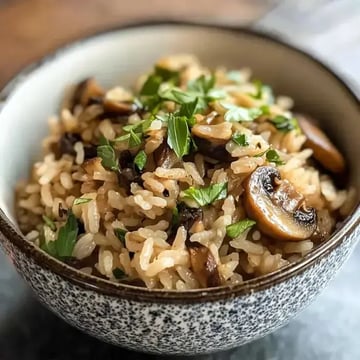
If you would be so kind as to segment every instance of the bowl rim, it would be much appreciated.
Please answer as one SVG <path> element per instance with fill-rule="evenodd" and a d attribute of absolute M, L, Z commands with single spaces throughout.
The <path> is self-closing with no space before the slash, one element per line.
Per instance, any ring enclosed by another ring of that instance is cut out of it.
<path fill-rule="evenodd" d="M 187 304 L 223 300 L 249 294 L 269 288 L 303 272 L 343 243 L 347 237 L 360 223 L 360 206 L 359 201 L 355 208 L 343 223 L 332 235 L 329 239 L 298 261 L 288 265 L 272 273 L 249 280 L 237 285 L 225 285 L 213 288 L 189 290 L 185 291 L 140 288 L 136 286 L 113 282 L 90 275 L 85 274 L 76 269 L 65 264 L 50 256 L 27 240 L 11 222 L 0 207 L 0 231 L 10 243 L 39 266 L 48 270 L 68 281 L 85 289 L 120 298 L 144 302 L 174 303 Z M 185 21 L 160 20 L 156 21 L 146 21 L 130 23 L 105 29 L 67 43 L 27 66 L 10 79 L 0 91 L 0 104 L 10 97 L 19 84 L 26 80 L 27 76 L 44 64 L 48 62 L 85 42 L 109 33 L 121 32 L 122 30 L 151 27 L 172 26 L 195 27 L 261 38 L 275 45 L 283 48 L 309 60 L 333 78 L 360 110 L 360 98 L 355 91 L 355 86 L 351 86 L 348 80 L 344 81 L 344 75 L 340 76 L 316 57 L 300 48 L 293 45 L 276 35 L 267 31 L 238 26 L 231 26 L 207 23 L 200 23 Z"/>

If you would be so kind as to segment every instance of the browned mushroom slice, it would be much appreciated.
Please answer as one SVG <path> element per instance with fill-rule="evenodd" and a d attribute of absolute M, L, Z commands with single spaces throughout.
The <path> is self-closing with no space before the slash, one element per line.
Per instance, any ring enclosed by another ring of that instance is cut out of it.
<path fill-rule="evenodd" d="M 306 207 L 303 196 L 297 192 L 293 185 L 286 180 L 281 180 L 279 172 L 276 168 L 268 166 L 263 166 L 256 169 L 247 179 L 244 186 L 245 188 L 244 196 L 245 208 L 250 218 L 255 219 L 260 230 L 269 236 L 276 239 L 283 240 L 295 241 L 307 239 L 314 233 L 317 223 L 317 217 L 314 209 Z"/>
<path fill-rule="evenodd" d="M 316 121 L 307 115 L 296 114 L 300 127 L 307 139 L 305 145 L 313 150 L 313 154 L 314 158 L 320 162 L 324 167 L 332 172 L 337 173 L 341 173 L 345 171 L 345 161 L 342 155 L 339 151 L 323 131 L 313 123 Z"/>
<path fill-rule="evenodd" d="M 202 287 L 213 287 L 221 285 L 221 280 L 220 275 L 218 271 L 216 262 L 214 257 L 208 248 L 200 244 L 196 243 L 191 245 L 189 249 L 190 255 L 190 260 L 192 268 L 194 272 Z"/>
<path fill-rule="evenodd" d="M 226 150 L 225 146 L 226 142 L 212 142 L 202 138 L 196 137 L 194 137 L 194 140 L 198 148 L 198 151 L 202 154 L 206 156 L 217 160 L 221 162 L 230 162 L 236 160 L 236 158 L 232 157 L 230 153 Z"/>
<path fill-rule="evenodd" d="M 103 105 L 105 110 L 110 113 L 120 115 L 130 115 L 135 113 L 140 110 L 139 106 L 132 102 L 128 101 L 118 101 L 111 99 L 109 99 L 105 97 L 103 101 Z"/>
<path fill-rule="evenodd" d="M 159 147 L 155 150 L 153 154 L 154 156 L 154 161 L 157 167 L 160 167 L 168 169 L 172 168 L 175 164 L 179 162 L 179 158 L 176 155 L 173 150 L 171 150 L 166 141 L 166 139 L 164 139 L 164 140 Z"/>
<path fill-rule="evenodd" d="M 104 96 L 104 91 L 96 81 L 92 78 L 87 78 L 79 83 L 75 88 L 69 105 L 70 110 L 73 110 L 75 106 L 79 104 L 83 106 L 87 106 L 91 98 L 96 98 Z"/>

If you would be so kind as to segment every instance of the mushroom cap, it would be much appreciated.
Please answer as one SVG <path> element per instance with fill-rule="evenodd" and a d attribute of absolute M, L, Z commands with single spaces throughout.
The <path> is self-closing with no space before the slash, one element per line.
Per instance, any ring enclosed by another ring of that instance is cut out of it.
<path fill-rule="evenodd" d="M 302 195 L 296 191 L 292 184 L 285 180 L 281 181 L 279 172 L 275 167 L 267 166 L 263 166 L 257 168 L 245 181 L 245 189 L 244 196 L 245 208 L 250 218 L 255 219 L 260 230 L 267 235 L 275 239 L 291 241 L 297 241 L 307 239 L 312 235 L 316 228 L 316 211 L 312 208 L 307 208 Z"/>

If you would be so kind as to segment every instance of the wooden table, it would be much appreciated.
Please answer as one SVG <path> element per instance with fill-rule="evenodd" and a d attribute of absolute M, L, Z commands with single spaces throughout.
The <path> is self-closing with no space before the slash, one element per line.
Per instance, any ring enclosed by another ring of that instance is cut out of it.
<path fill-rule="evenodd" d="M 220 22 L 231 24 L 247 24 L 261 17 L 275 5 L 277 1 L 249 0 L 129 0 L 0 0 L 0 40 L 2 56 L 0 58 L 0 86 L 22 67 L 61 45 L 67 42 L 103 29 L 130 22 L 154 19 L 182 19 L 196 21 Z"/>

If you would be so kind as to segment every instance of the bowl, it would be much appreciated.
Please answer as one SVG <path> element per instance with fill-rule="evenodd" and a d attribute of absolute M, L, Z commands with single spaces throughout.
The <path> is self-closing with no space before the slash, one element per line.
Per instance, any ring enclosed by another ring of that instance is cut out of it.
<path fill-rule="evenodd" d="M 227 349 L 247 343 L 265 335 L 284 325 L 314 300 L 334 276 L 351 253 L 360 235 L 359 219 L 360 211 L 359 206 L 336 231 L 328 241 L 322 244 L 299 261 L 271 274 L 247 281 L 240 285 L 188 291 L 151 290 L 124 284 L 117 284 L 82 273 L 50 257 L 26 240 L 17 227 L 13 212 L 14 194 L 13 189 L 18 179 L 26 177 L 32 162 L 39 152 L 41 139 L 47 134 L 46 118 L 57 111 L 64 90 L 69 84 L 94 75 L 105 87 L 118 83 L 129 85 L 160 56 L 173 53 L 194 53 L 207 65 L 211 67 L 221 64 L 231 67 L 251 66 L 257 76 L 273 86 L 276 92 L 289 95 L 295 99 L 297 107 L 323 120 L 323 125 L 346 156 L 351 170 L 351 182 L 360 189 L 359 141 L 360 113 L 359 100 L 350 88 L 332 71 L 309 55 L 267 35 L 249 30 L 183 23 L 153 23 L 125 27 L 105 32 L 67 46 L 21 72 L 3 90 L 2 97 L 6 97 L 0 115 L 0 244 L 18 271 L 31 287 L 41 302 L 64 320 L 91 335 L 110 343 L 139 351 L 163 354 L 185 354 L 206 353 Z"/>

